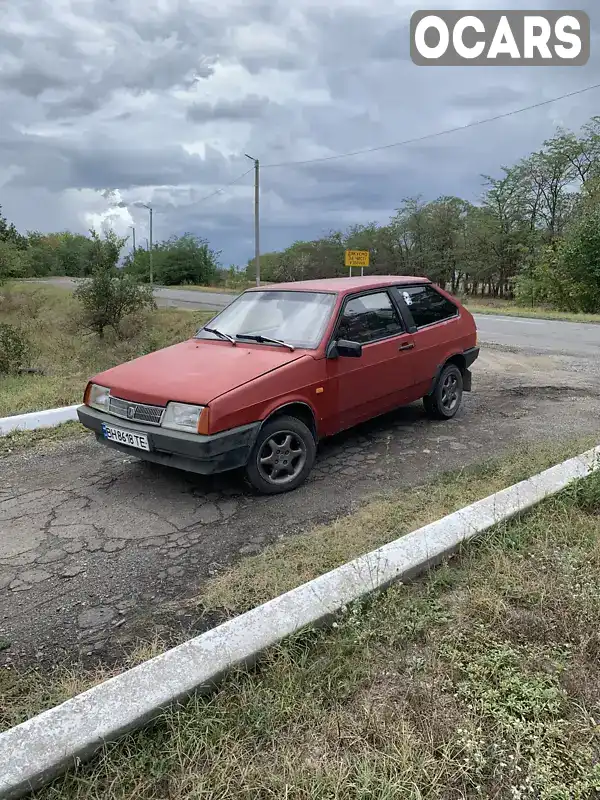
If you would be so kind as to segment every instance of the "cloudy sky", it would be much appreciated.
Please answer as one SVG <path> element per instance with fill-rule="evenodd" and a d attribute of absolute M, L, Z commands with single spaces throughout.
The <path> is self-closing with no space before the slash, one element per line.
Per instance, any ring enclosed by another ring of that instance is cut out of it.
<path fill-rule="evenodd" d="M 188 231 L 207 237 L 226 263 L 244 263 L 253 253 L 253 202 L 252 173 L 216 195 L 209 196 L 253 166 L 243 153 L 261 159 L 261 250 L 266 251 L 359 222 L 385 222 L 404 197 L 420 194 L 427 199 L 454 193 L 475 201 L 480 194 L 480 175 L 494 173 L 540 146 L 559 124 L 575 129 L 600 110 L 600 89 L 476 128 L 425 142 L 342 159 L 278 167 L 268 165 L 316 159 L 417 137 L 519 108 L 600 82 L 600 6 L 597 0 L 471 1 L 343 0 L 1 0 L 0 5 L 0 205 L 21 230 L 82 230 L 107 224 L 124 234 L 135 224 L 139 241 L 148 235 L 147 212 L 130 204 L 144 202 L 155 206 L 155 239 Z M 409 19 L 414 10 L 430 8 L 495 8 L 586 9 L 592 22 L 592 56 L 586 67 L 454 68 L 414 66 L 409 56 Z"/>

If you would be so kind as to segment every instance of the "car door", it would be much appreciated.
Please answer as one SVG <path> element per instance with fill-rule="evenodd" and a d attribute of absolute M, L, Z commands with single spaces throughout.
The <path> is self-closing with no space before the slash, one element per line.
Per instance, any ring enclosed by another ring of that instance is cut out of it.
<path fill-rule="evenodd" d="M 414 348 L 413 335 L 408 332 L 400 315 L 387 290 L 381 290 L 349 296 L 345 301 L 333 336 L 333 341 L 344 340 L 361 343 L 362 355 L 358 358 L 339 357 L 327 359 L 328 392 L 332 394 L 334 401 L 332 405 L 337 417 L 331 426 L 334 430 L 342 430 L 404 404 L 415 381 L 413 352 Z"/>
<path fill-rule="evenodd" d="M 460 319 L 458 307 L 429 284 L 418 284 L 420 285 L 395 287 L 394 291 L 404 303 L 414 322 L 415 364 L 415 397 L 420 397 L 430 389 L 432 380 L 441 364 L 444 363 L 457 337 L 457 325 Z"/>

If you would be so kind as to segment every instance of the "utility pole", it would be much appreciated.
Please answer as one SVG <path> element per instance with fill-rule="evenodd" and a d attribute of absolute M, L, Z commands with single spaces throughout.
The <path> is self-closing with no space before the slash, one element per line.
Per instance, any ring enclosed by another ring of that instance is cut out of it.
<path fill-rule="evenodd" d="M 149 229 L 149 261 L 150 281 L 150 285 L 152 289 L 153 285 L 153 210 L 150 206 L 149 211 L 150 222 Z"/>
<path fill-rule="evenodd" d="M 136 231 L 135 226 L 130 226 L 131 229 L 133 234 L 133 254 L 135 258 L 136 250 Z"/>
<path fill-rule="evenodd" d="M 151 206 L 142 203 L 141 205 L 149 210 L 149 272 L 150 286 L 153 287 L 153 209 Z"/>
<path fill-rule="evenodd" d="M 247 154 L 245 154 L 247 158 L 254 162 L 254 228 L 255 250 L 256 281 L 256 285 L 260 287 L 260 227 L 259 204 L 260 195 L 259 180 L 259 160 L 253 158 Z"/>

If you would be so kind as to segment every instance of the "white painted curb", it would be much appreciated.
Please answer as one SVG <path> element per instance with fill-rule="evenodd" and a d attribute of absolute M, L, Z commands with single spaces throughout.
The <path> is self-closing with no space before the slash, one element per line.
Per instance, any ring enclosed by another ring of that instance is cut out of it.
<path fill-rule="evenodd" d="M 0 418 L 0 436 L 5 436 L 12 432 L 19 430 L 33 430 L 50 427 L 54 427 L 69 421 L 78 421 L 77 410 L 80 404 L 70 406 L 51 409 Z"/>
<path fill-rule="evenodd" d="M 399 579 L 408 580 L 444 559 L 464 542 L 559 492 L 575 479 L 584 477 L 598 468 L 600 446 L 462 509 L 325 574 L 87 691 L 5 732 L 0 735 L 0 799 L 17 798 L 64 772 L 78 759 L 86 759 L 104 743 L 144 724 L 173 702 L 183 699 L 195 690 L 207 692 L 216 681 L 235 666 L 252 663 L 262 651 L 301 629 L 329 618 L 347 604 Z"/>

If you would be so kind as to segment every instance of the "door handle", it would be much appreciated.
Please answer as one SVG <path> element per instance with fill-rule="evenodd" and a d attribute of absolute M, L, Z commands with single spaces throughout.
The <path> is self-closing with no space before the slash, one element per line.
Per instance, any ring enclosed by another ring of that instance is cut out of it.
<path fill-rule="evenodd" d="M 407 343 L 400 345 L 399 349 L 400 351 L 404 351 L 409 350 L 414 348 L 414 343 Z"/>

